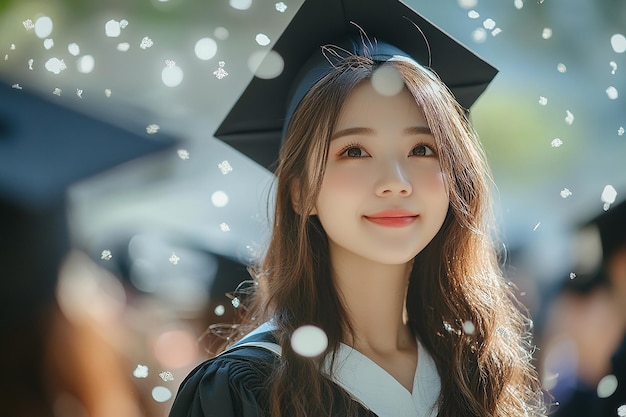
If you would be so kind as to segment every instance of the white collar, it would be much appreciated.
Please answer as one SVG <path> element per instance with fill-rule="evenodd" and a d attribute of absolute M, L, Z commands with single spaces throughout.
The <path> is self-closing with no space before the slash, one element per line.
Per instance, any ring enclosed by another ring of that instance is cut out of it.
<path fill-rule="evenodd" d="M 440 392 L 440 379 L 433 360 L 429 353 L 418 340 L 418 362 L 414 378 L 412 394 L 385 370 L 366 356 L 354 349 L 342 343 L 336 354 L 336 360 L 331 379 L 347 391 L 351 396 L 380 417 L 432 417 L 437 415 L 437 402 Z M 324 364 L 324 371 L 328 374 L 330 367 L 330 356 Z"/>

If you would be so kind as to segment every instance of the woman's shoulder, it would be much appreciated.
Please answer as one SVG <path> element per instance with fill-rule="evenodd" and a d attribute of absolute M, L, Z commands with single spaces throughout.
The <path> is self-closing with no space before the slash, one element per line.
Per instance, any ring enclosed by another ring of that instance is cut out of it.
<path fill-rule="evenodd" d="M 272 370 L 278 360 L 278 356 L 271 350 L 258 345 L 243 344 L 234 346 L 225 352 L 215 357 L 205 361 L 192 370 L 181 384 L 169 417 L 207 417 L 262 416 L 266 414 L 269 397 L 269 382 Z"/>

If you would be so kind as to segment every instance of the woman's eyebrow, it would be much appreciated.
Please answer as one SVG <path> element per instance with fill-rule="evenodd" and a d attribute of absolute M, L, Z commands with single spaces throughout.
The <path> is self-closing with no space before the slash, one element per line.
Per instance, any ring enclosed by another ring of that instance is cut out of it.
<path fill-rule="evenodd" d="M 334 140 L 340 137 L 354 135 L 373 135 L 377 132 L 374 129 L 365 127 L 351 127 L 349 128 L 343 129 L 333 133 L 330 140 Z M 412 135 L 432 135 L 431 129 L 427 126 L 415 126 L 404 129 L 405 134 Z"/>

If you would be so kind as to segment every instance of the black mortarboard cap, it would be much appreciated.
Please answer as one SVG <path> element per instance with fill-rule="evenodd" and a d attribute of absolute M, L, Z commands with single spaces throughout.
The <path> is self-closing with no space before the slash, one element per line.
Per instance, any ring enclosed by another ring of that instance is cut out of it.
<path fill-rule="evenodd" d="M 135 158 L 165 149 L 174 141 L 163 138 L 159 141 L 138 135 L 49 101 L 39 95 L 16 89 L 0 82 L 0 324 L 6 324 L 39 310 L 53 300 L 59 267 L 70 246 L 66 215 L 66 191 L 73 184 Z"/>
<path fill-rule="evenodd" d="M 434 70 L 452 91 L 460 104 L 467 109 L 473 104 L 496 74 L 497 70 L 399 0 L 306 0 L 272 49 L 284 59 L 284 69 L 278 77 L 271 79 L 254 77 L 215 133 L 217 137 L 265 167 L 269 167 L 277 158 L 282 136 L 284 121 L 290 117 L 287 111 L 294 82 L 301 76 L 301 70 L 313 55 L 322 58 L 321 47 L 351 36 L 360 40 L 362 29 L 368 40 L 383 42 L 394 46 L 419 63 Z"/>
<path fill-rule="evenodd" d="M 596 226 L 599 233 L 602 250 L 602 256 L 605 261 L 609 258 L 619 249 L 626 246 L 626 199 L 618 204 L 613 206 L 590 221 L 590 224 Z"/>

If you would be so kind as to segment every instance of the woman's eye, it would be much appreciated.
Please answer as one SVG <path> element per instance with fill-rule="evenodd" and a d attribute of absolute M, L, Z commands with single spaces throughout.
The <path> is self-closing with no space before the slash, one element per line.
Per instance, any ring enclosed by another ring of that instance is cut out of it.
<path fill-rule="evenodd" d="M 355 146 L 351 146 L 343 151 L 341 155 L 346 156 L 350 158 L 358 158 L 368 156 L 367 152 L 365 152 L 362 148 Z"/>
<path fill-rule="evenodd" d="M 431 156 L 435 155 L 435 153 L 431 147 L 426 145 L 417 145 L 411 152 L 412 157 L 413 156 Z"/>

